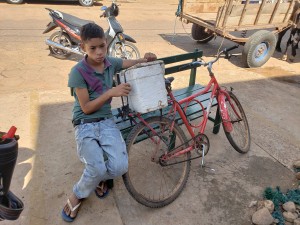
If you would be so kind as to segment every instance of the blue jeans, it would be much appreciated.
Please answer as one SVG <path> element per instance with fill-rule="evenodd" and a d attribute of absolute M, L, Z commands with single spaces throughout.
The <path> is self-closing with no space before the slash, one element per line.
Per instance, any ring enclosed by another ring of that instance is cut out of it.
<path fill-rule="evenodd" d="M 79 181 L 73 186 L 73 192 L 77 197 L 79 199 L 88 197 L 91 192 L 95 190 L 100 181 L 114 178 L 122 175 L 128 171 L 128 157 L 125 143 L 120 131 L 117 127 L 113 119 L 107 119 L 96 123 L 89 123 L 77 125 L 75 128 L 75 137 L 77 144 L 77 152 L 80 159 L 85 165 L 85 168 Z M 103 158 L 105 153 L 107 160 Z"/>

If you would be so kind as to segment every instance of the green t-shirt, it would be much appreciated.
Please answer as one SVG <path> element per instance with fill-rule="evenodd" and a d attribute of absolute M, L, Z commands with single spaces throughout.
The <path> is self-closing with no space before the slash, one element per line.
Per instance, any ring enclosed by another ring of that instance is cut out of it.
<path fill-rule="evenodd" d="M 82 110 L 80 106 L 78 98 L 76 94 L 75 88 L 87 88 L 88 90 L 90 101 L 95 99 L 108 90 L 112 88 L 113 82 L 113 77 L 116 73 L 122 69 L 122 59 L 110 57 L 106 57 L 104 61 L 104 70 L 103 74 L 97 72 L 90 67 L 86 61 L 86 58 L 85 58 L 74 66 L 71 70 L 69 76 L 68 87 L 70 87 L 73 93 L 75 100 L 73 111 L 73 120 L 93 118 L 108 117 L 112 117 L 110 101 L 108 101 L 100 108 L 92 114 L 85 114 Z M 92 70 L 91 76 L 95 76 L 96 78 L 100 80 L 102 86 L 101 89 L 102 94 L 92 89 L 90 85 L 86 81 L 80 72 L 80 68 L 83 69 L 87 69 Z"/>

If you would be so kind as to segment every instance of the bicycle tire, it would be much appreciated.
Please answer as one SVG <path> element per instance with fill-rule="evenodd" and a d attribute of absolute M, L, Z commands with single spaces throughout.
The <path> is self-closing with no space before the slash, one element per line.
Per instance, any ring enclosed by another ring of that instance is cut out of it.
<path fill-rule="evenodd" d="M 126 143 L 128 154 L 129 167 L 127 173 L 123 175 L 123 181 L 129 193 L 136 201 L 145 206 L 152 208 L 159 208 L 167 205 L 174 201 L 179 196 L 186 184 L 189 176 L 191 160 L 190 162 L 191 153 L 188 152 L 175 159 L 176 163 L 180 160 L 186 160 L 186 161 L 178 164 L 167 166 L 162 166 L 158 160 L 162 153 L 161 151 L 163 147 L 168 149 L 174 143 L 172 138 L 175 133 L 175 147 L 187 142 L 187 138 L 181 128 L 176 123 L 171 133 L 168 129 L 171 125 L 171 120 L 166 118 L 157 116 L 146 119 L 147 123 L 158 132 L 160 132 L 160 136 L 166 141 L 164 142 L 160 141 L 159 146 L 155 146 L 155 143 L 149 138 L 145 138 L 145 131 L 149 131 L 149 128 L 142 123 L 140 123 L 133 128 L 126 139 Z M 153 135 L 150 137 L 158 141 L 158 136 Z M 155 154 L 155 148 L 160 151 Z"/>
<path fill-rule="evenodd" d="M 250 131 L 246 115 L 243 109 L 241 104 L 238 99 L 232 92 L 228 92 L 231 100 L 231 102 L 236 110 L 236 112 L 240 115 L 241 119 L 241 121 L 237 121 L 237 116 L 232 107 L 229 103 L 227 97 L 226 100 L 226 108 L 227 108 L 230 119 L 233 129 L 231 132 L 227 132 L 224 127 L 223 123 L 223 128 L 226 136 L 229 142 L 236 151 L 243 154 L 249 151 L 250 147 Z"/>

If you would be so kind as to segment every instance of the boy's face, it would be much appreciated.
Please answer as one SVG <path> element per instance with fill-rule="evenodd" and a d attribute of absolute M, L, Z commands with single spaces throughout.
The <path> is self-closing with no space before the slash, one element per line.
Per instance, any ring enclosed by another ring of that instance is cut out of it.
<path fill-rule="evenodd" d="M 81 44 L 81 48 L 85 51 L 89 58 L 89 59 L 94 61 L 95 63 L 99 63 L 103 62 L 106 56 L 107 50 L 106 38 L 92 38 L 86 41 Z"/>

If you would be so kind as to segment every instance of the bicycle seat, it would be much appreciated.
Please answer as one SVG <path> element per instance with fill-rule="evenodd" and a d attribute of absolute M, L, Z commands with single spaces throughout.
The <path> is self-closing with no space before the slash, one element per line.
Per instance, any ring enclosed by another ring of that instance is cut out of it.
<path fill-rule="evenodd" d="M 165 83 L 166 85 L 170 85 L 174 80 L 176 78 L 172 77 L 167 77 L 169 78 L 165 78 Z"/>

